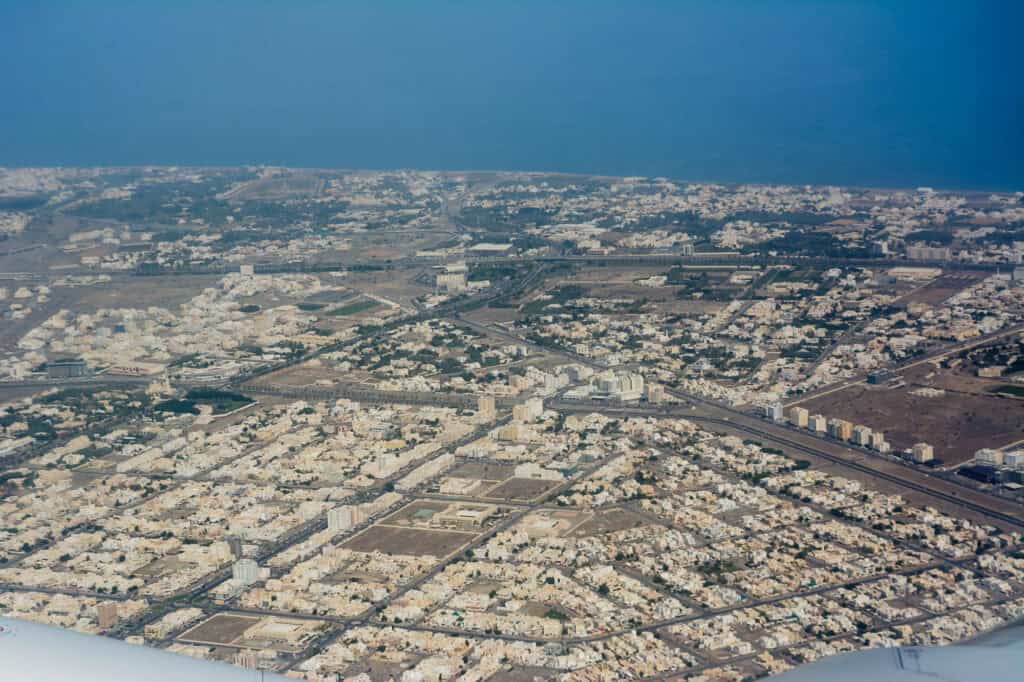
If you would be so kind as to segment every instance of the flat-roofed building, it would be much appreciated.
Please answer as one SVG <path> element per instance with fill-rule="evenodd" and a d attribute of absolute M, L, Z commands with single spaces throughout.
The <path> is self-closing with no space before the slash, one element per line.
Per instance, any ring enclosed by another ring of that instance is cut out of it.
<path fill-rule="evenodd" d="M 863 425 L 854 425 L 852 433 L 852 439 L 855 444 L 864 447 L 870 447 L 873 433 L 871 429 Z"/>
<path fill-rule="evenodd" d="M 809 411 L 805 408 L 798 406 L 793 406 L 789 412 L 789 420 L 792 425 L 802 428 L 807 428 L 809 421 Z"/>
<path fill-rule="evenodd" d="M 1002 451 L 988 448 L 979 449 L 975 454 L 975 459 L 978 463 L 996 466 L 1002 466 L 1004 458 Z"/>
<path fill-rule="evenodd" d="M 87 375 L 87 367 L 85 361 L 80 359 L 64 359 L 52 361 L 46 364 L 47 378 L 54 379 L 75 378 Z"/>
<path fill-rule="evenodd" d="M 118 607 L 117 602 L 104 602 L 97 605 L 97 617 L 100 628 L 104 629 L 108 629 L 115 626 L 119 620 Z"/>
<path fill-rule="evenodd" d="M 932 446 L 927 443 L 921 442 L 914 445 L 911 450 L 912 460 L 917 463 L 925 463 L 934 459 L 934 451 Z"/>
<path fill-rule="evenodd" d="M 523 403 L 513 407 L 513 420 L 520 422 L 531 422 L 541 417 L 543 413 L 543 400 L 540 398 L 532 398 Z"/>
<path fill-rule="evenodd" d="M 1018 468 L 1024 467 L 1024 450 L 1017 450 L 1004 453 L 1004 464 L 1011 467 Z"/>
<path fill-rule="evenodd" d="M 259 578 L 260 570 L 256 561 L 248 558 L 243 558 L 234 563 L 232 569 L 232 575 L 233 579 L 246 585 L 250 585 L 256 582 Z"/>
<path fill-rule="evenodd" d="M 837 418 L 828 419 L 827 426 L 828 435 L 838 440 L 847 441 L 852 437 L 853 428 L 853 424 L 849 421 Z"/>
<path fill-rule="evenodd" d="M 494 419 L 496 414 L 495 400 L 493 396 L 480 396 L 478 400 L 478 412 L 481 418 L 485 420 L 490 421 Z"/>
<path fill-rule="evenodd" d="M 341 532 L 352 528 L 360 523 L 364 520 L 364 516 L 359 508 L 353 505 L 345 505 L 328 511 L 328 529 L 334 532 Z"/>
<path fill-rule="evenodd" d="M 906 255 L 909 260 L 926 260 L 947 261 L 952 258 L 952 250 L 948 247 L 932 247 L 925 245 L 908 245 L 906 248 Z"/>

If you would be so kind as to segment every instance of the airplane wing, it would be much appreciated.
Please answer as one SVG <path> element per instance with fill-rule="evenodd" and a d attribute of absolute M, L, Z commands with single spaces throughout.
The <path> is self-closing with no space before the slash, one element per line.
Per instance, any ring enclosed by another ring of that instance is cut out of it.
<path fill-rule="evenodd" d="M 812 662 L 771 678 L 780 682 L 886 682 L 1005 682 L 1024 680 L 1024 625 L 1018 622 L 989 632 L 958 645 L 942 646 L 879 648 L 841 654 Z"/>
<path fill-rule="evenodd" d="M 289 679 L 273 673 L 245 669 L 224 663 L 203 660 L 105 637 L 84 634 L 51 626 L 0 616 L 0 677 L 6 682 L 220 682 L 285 682 Z M 809 663 L 771 678 L 780 682 L 996 682 L 1024 680 L 1024 627 L 994 632 L 965 645 L 881 648 L 840 654 Z"/>
<path fill-rule="evenodd" d="M 943 647 L 900 647 L 871 649 L 832 656 L 801 666 L 771 678 L 780 682 L 923 682 L 1006 682 L 1024 679 L 1024 651 L 1019 648 L 1007 648 L 972 646 L 947 646 Z"/>
<path fill-rule="evenodd" d="M 84 634 L 47 625 L 0 616 L 0 678 L 5 682 L 285 682 L 289 679 L 276 674 L 241 668 L 225 663 L 208 661 L 144 646 L 133 645 L 113 638 Z"/>

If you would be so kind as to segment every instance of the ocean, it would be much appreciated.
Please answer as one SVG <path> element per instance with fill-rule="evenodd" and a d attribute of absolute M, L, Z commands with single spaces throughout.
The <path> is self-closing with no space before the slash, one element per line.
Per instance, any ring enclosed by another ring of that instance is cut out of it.
<path fill-rule="evenodd" d="M 1016 2 L 726 0 L 679 2 L 578 0 L 558 2 L 351 1 L 345 2 L 24 2 L 0 1 L 0 165 L 229 165 L 254 163 L 311 167 L 524 170 L 659 176 L 705 181 L 1024 190 L 1024 42 L 1016 38 L 1024 12 Z"/>

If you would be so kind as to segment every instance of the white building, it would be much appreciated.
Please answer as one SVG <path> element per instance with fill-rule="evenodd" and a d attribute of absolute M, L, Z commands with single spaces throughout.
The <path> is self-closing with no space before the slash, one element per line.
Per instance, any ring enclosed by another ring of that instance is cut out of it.
<path fill-rule="evenodd" d="M 930 444 L 921 442 L 914 445 L 912 449 L 912 458 L 915 463 L 925 463 L 931 461 L 934 457 L 933 447 Z"/>
<path fill-rule="evenodd" d="M 530 398 L 524 403 L 514 406 L 513 411 L 513 420 L 520 422 L 531 422 L 540 418 L 543 413 L 543 400 L 540 398 Z"/>
<path fill-rule="evenodd" d="M 237 561 L 233 564 L 232 571 L 232 575 L 233 579 L 245 585 L 251 585 L 260 579 L 260 568 L 254 559 L 245 558 Z"/>
<path fill-rule="evenodd" d="M 477 408 L 480 417 L 486 421 L 490 421 L 494 419 L 496 415 L 496 411 L 495 400 L 493 396 L 480 396 L 478 399 L 478 404 Z"/>
<path fill-rule="evenodd" d="M 438 274 L 436 278 L 436 286 L 438 290 L 450 293 L 458 293 L 466 290 L 467 286 L 466 277 L 464 273 L 451 273 L 447 272 Z"/>
<path fill-rule="evenodd" d="M 774 403 L 764 406 L 764 416 L 772 421 L 779 422 L 783 421 L 784 417 L 784 409 L 782 405 L 778 403 Z"/>
<path fill-rule="evenodd" d="M 596 375 L 591 382 L 594 388 L 594 397 L 598 399 L 607 399 L 625 401 L 639 400 L 644 394 L 645 385 L 644 378 L 641 374 L 636 373 L 616 372 L 609 370 Z"/>
<path fill-rule="evenodd" d="M 855 425 L 853 428 L 853 442 L 857 445 L 865 447 L 871 446 L 873 433 L 871 429 L 863 425 Z"/>
<path fill-rule="evenodd" d="M 975 459 L 978 463 L 995 466 L 1002 466 L 1004 459 L 1002 451 L 986 448 L 976 451 L 975 455 Z"/>
<path fill-rule="evenodd" d="M 1007 466 L 1017 468 L 1024 468 L 1024 450 L 1017 450 L 1004 453 L 1004 464 Z"/>
<path fill-rule="evenodd" d="M 802 428 L 807 428 L 809 421 L 809 411 L 805 408 L 799 406 L 795 406 L 790 409 L 789 418 L 790 423 L 794 426 Z"/>
<path fill-rule="evenodd" d="M 346 505 L 328 511 L 328 529 L 334 532 L 342 532 L 350 529 L 362 522 L 364 516 L 358 506 Z"/>
<path fill-rule="evenodd" d="M 947 261 L 951 259 L 952 253 L 950 247 L 932 247 L 921 245 L 907 245 L 906 250 L 907 258 L 911 260 L 930 260 Z"/>
<path fill-rule="evenodd" d="M 659 384 L 647 384 L 645 389 L 647 401 L 652 404 L 659 404 L 664 402 L 666 394 L 663 386 Z"/>

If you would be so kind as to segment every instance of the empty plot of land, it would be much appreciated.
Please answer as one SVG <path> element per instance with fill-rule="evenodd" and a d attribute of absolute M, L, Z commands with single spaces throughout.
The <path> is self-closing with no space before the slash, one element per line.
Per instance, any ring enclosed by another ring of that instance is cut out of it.
<path fill-rule="evenodd" d="M 371 373 L 360 370 L 342 371 L 334 367 L 332 362 L 318 359 L 292 366 L 259 377 L 258 383 L 269 384 L 287 387 L 299 387 L 322 386 L 338 384 L 345 385 L 367 383 L 372 377 Z"/>
<path fill-rule="evenodd" d="M 152 580 L 170 574 L 179 570 L 183 565 L 181 561 L 175 557 L 171 556 L 157 559 L 137 570 L 136 574 L 145 579 Z"/>
<path fill-rule="evenodd" d="M 572 530 L 590 519 L 593 515 L 588 512 L 560 510 L 542 510 L 528 515 L 516 525 L 517 529 L 523 531 L 532 538 L 549 537 L 562 537 L 569 534 Z"/>
<path fill-rule="evenodd" d="M 347 301 L 358 295 L 358 292 L 349 289 L 341 290 L 335 290 L 331 289 L 315 293 L 305 299 L 306 302 L 312 305 L 324 305 L 332 303 L 337 304 Z"/>
<path fill-rule="evenodd" d="M 347 669 L 343 671 L 343 679 L 356 679 L 360 675 L 364 675 L 374 682 L 400 679 L 403 672 L 407 670 L 408 664 L 391 660 L 383 660 L 372 657 L 362 658 Z"/>
<path fill-rule="evenodd" d="M 495 307 L 487 306 L 469 311 L 463 314 L 464 319 L 483 324 L 498 323 L 505 323 L 514 322 L 519 316 L 516 307 Z"/>
<path fill-rule="evenodd" d="M 379 523 L 394 525 L 404 525 L 427 522 L 435 514 L 442 512 L 450 506 L 448 502 L 437 502 L 426 500 L 417 500 L 409 504 L 383 519 Z"/>
<path fill-rule="evenodd" d="M 514 472 L 514 467 L 509 465 L 489 463 L 485 462 L 470 461 L 459 465 L 448 474 L 450 477 L 483 480 L 498 481 L 502 481 L 511 477 Z"/>
<path fill-rule="evenodd" d="M 579 536 L 585 536 L 609 533 L 652 524 L 650 520 L 628 509 L 616 508 L 610 510 L 599 512 L 589 519 L 574 529 L 572 535 Z"/>
<path fill-rule="evenodd" d="M 178 639 L 182 641 L 189 641 L 207 644 L 222 645 L 230 644 L 259 621 L 259 617 L 234 614 L 217 614 L 182 634 Z"/>
<path fill-rule="evenodd" d="M 352 316 L 381 306 L 377 301 L 366 299 L 360 299 L 329 310 L 326 314 L 334 316 Z"/>
<path fill-rule="evenodd" d="M 483 497 L 508 500 L 531 500 L 559 485 L 558 481 L 532 479 L 524 478 L 510 478 L 486 492 Z"/>
<path fill-rule="evenodd" d="M 79 298 L 74 305 L 75 312 L 91 312 L 100 308 L 145 308 L 151 306 L 156 306 L 173 310 L 192 299 L 206 287 L 216 286 L 222 277 L 218 275 L 187 277 L 167 276 L 133 277 L 128 285 L 122 280 L 76 288 L 72 292 Z"/>
<path fill-rule="evenodd" d="M 258 200 L 267 201 L 279 201 L 291 198 L 307 196 L 316 196 L 322 193 L 326 186 L 326 181 L 312 174 L 295 174 L 286 177 L 268 178 L 262 178 L 241 184 L 222 194 L 221 198 L 234 201 Z"/>
<path fill-rule="evenodd" d="M 907 448 L 918 442 L 928 442 L 934 446 L 936 457 L 946 463 L 958 463 L 970 459 L 977 450 L 986 447 L 998 447 L 1024 438 L 1024 404 L 1015 399 L 966 393 L 946 392 L 931 398 L 918 386 L 910 385 L 894 390 L 870 387 L 859 384 L 809 401 L 802 405 L 813 413 L 842 418 L 883 432 L 894 448 Z"/>
<path fill-rule="evenodd" d="M 454 552 L 475 538 L 477 533 L 423 528 L 403 528 L 377 524 L 341 545 L 346 549 L 359 552 L 379 552 L 390 554 L 443 557 Z"/>
<path fill-rule="evenodd" d="M 556 676 L 556 671 L 535 667 L 517 667 L 507 670 L 500 670 L 492 676 L 488 678 L 489 682 L 533 682 L 539 679 L 549 679 Z"/>
<path fill-rule="evenodd" d="M 935 305 L 944 301 L 958 292 L 976 283 L 982 277 L 973 273 L 953 273 L 941 276 L 902 299 L 902 303 L 922 303 L 930 305 Z"/>
<path fill-rule="evenodd" d="M 378 296 L 405 306 L 410 306 L 415 298 L 434 291 L 433 279 L 431 277 L 429 286 L 424 285 L 415 279 L 419 271 L 411 269 L 395 269 L 389 270 L 351 273 L 346 282 L 350 286 L 366 294 Z"/>

